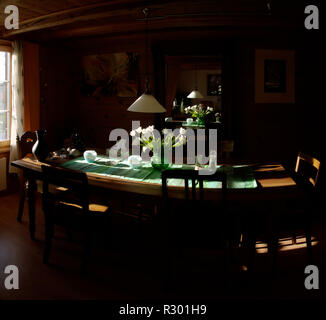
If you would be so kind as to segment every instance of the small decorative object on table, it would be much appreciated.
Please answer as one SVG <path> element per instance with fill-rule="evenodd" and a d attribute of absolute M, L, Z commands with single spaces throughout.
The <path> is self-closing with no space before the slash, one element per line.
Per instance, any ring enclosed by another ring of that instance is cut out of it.
<path fill-rule="evenodd" d="M 153 153 L 151 160 L 152 167 L 159 170 L 167 169 L 170 165 L 170 162 L 164 154 L 164 148 L 172 148 L 181 146 L 186 143 L 186 131 L 184 128 L 180 128 L 179 134 L 176 136 L 174 136 L 172 130 L 165 129 L 164 128 L 162 132 L 165 138 L 161 138 L 159 132 L 154 129 L 154 126 L 150 126 L 146 128 L 140 127 L 130 132 L 130 135 L 138 140 L 144 151 L 149 150 Z"/>
<path fill-rule="evenodd" d="M 208 115 L 212 113 L 214 109 L 211 107 L 206 107 L 202 104 L 197 104 L 199 105 L 190 106 L 184 109 L 186 114 L 190 114 L 192 117 L 197 119 L 197 125 L 205 125 L 205 122 Z"/>
<path fill-rule="evenodd" d="M 47 146 L 45 138 L 46 136 L 47 131 L 45 130 L 37 130 L 36 132 L 37 140 L 33 146 L 32 151 L 33 154 L 38 161 L 43 161 L 46 159 L 49 154 L 48 146 Z"/>
<path fill-rule="evenodd" d="M 132 155 L 128 157 L 128 163 L 131 168 L 136 169 L 141 167 L 141 163 L 142 159 L 140 156 L 136 155 Z"/>
<path fill-rule="evenodd" d="M 85 160 L 90 163 L 94 162 L 97 156 L 97 154 L 95 150 L 86 150 L 83 155 Z"/>
<path fill-rule="evenodd" d="M 75 149 L 67 148 L 67 152 L 69 152 L 69 156 L 72 157 L 78 157 L 82 154 L 81 153 L 78 149 Z"/>
<path fill-rule="evenodd" d="M 71 135 L 72 147 L 74 149 L 76 149 L 80 151 L 81 152 L 85 151 L 86 147 L 85 146 L 85 142 L 82 136 L 78 133 L 75 133 Z"/>
<path fill-rule="evenodd" d="M 216 121 L 217 122 L 219 122 L 220 124 L 221 120 L 221 114 L 222 113 L 219 112 L 215 113 Z"/>

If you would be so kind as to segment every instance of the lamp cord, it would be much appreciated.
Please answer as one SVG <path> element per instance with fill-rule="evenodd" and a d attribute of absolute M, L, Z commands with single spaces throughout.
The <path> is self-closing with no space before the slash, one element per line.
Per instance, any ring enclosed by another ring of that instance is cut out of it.
<path fill-rule="evenodd" d="M 149 10 L 150 9 L 146 8 L 142 10 L 145 16 L 145 94 L 149 94 L 150 93 L 149 82 L 149 70 L 148 66 L 149 50 L 149 41 L 148 36 L 149 38 L 148 22 Z"/>
<path fill-rule="evenodd" d="M 197 64 L 195 64 L 195 90 L 198 90 L 198 83 L 197 80 L 198 82 L 197 75 Z"/>

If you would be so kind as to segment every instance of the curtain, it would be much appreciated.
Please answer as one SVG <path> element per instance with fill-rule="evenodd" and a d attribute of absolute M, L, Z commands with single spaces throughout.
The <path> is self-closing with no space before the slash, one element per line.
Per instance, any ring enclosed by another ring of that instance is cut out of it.
<path fill-rule="evenodd" d="M 10 163 L 13 161 L 18 159 L 17 138 L 17 134 L 20 138 L 24 131 L 24 83 L 23 60 L 23 43 L 20 41 L 16 41 L 13 43 L 12 62 L 12 102 L 11 125 L 10 150 Z M 12 166 L 9 167 L 9 172 L 14 173 L 18 173 L 20 170 Z"/>
<path fill-rule="evenodd" d="M 23 45 L 24 75 L 24 131 L 37 131 L 40 127 L 40 86 L 39 49 L 39 45 L 24 41 Z"/>

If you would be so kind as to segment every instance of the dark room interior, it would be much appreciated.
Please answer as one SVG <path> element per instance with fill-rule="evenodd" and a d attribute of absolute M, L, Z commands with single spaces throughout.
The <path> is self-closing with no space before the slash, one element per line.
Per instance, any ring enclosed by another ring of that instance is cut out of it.
<path fill-rule="evenodd" d="M 118 300 L 117 311 L 121 316 L 123 301 L 133 305 L 182 301 L 178 314 L 185 314 L 187 304 L 207 301 L 211 303 L 253 300 L 321 300 L 325 299 L 326 233 L 322 139 L 325 72 L 324 28 L 321 1 L 242 0 L 162 1 L 117 0 L 113 1 L 88 0 L 0 0 L 0 300 Z M 147 311 L 128 309 L 129 315 Z"/>

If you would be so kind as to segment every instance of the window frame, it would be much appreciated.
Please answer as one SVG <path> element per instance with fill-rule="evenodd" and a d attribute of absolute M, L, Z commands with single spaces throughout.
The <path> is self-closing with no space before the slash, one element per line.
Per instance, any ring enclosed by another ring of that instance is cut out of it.
<path fill-rule="evenodd" d="M 0 41 L 0 51 L 5 52 L 9 52 L 10 54 L 10 68 L 9 87 L 9 138 L 8 140 L 0 141 L 0 152 L 2 152 L 9 151 L 10 147 L 11 127 L 12 107 L 12 47 L 9 45 L 3 44 L 2 45 Z"/>

